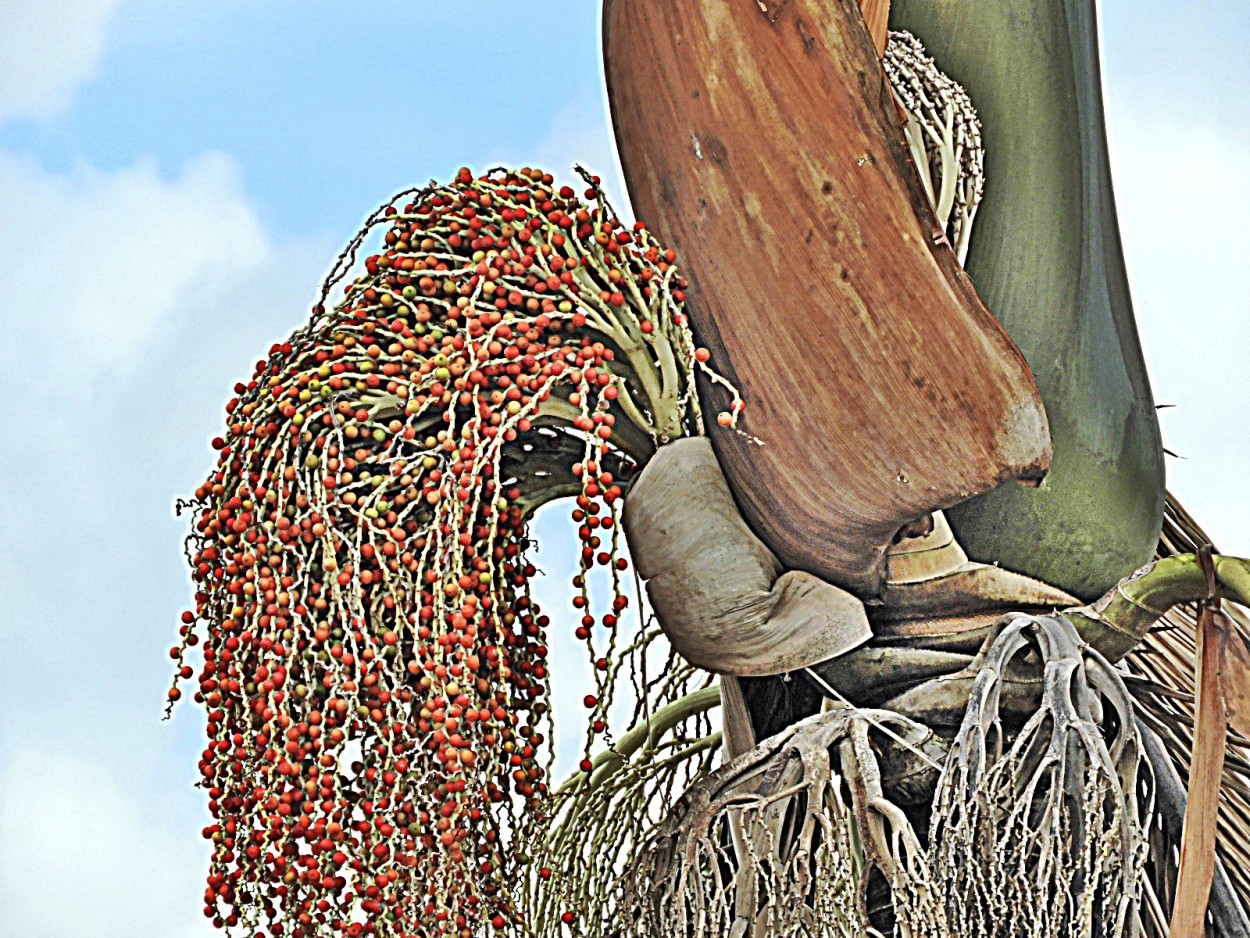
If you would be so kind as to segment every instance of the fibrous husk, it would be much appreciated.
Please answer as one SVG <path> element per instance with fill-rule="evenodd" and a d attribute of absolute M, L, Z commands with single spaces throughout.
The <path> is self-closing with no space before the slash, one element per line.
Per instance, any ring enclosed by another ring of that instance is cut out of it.
<path fill-rule="evenodd" d="M 962 272 L 914 172 L 882 67 L 854 0 L 671 0 L 662 4 L 612 0 L 604 5 L 606 70 L 619 150 L 634 209 L 681 251 L 690 283 L 690 317 L 718 367 L 750 403 L 734 432 L 713 430 L 712 441 L 746 522 L 788 568 L 807 571 L 865 597 L 878 593 L 884 574 L 884 554 L 895 532 L 910 520 L 1014 478 L 1040 479 L 1050 459 L 1045 417 L 1027 366 Z"/>
<path fill-rule="evenodd" d="M 636 569 L 646 583 L 647 596 L 672 646 L 690 663 L 714 673 L 749 676 L 780 674 L 843 654 L 872 637 L 863 605 L 854 596 L 803 571 L 784 572 L 778 560 L 742 520 L 708 439 L 688 437 L 661 447 L 628 491 L 622 521 Z"/>
<path fill-rule="evenodd" d="M 915 33 L 942 69 L 966 90 L 979 114 L 985 147 L 986 188 L 965 266 L 976 288 L 1028 359 L 1044 399 L 1054 445 L 1054 465 L 1040 488 L 1001 487 L 950 510 L 951 525 L 972 557 L 996 562 L 1054 585 L 1088 602 L 1150 559 L 1160 530 L 1164 490 L 1163 455 L 1157 418 L 1132 310 L 1112 190 L 1103 117 L 1094 0 L 1001 0 L 991 3 L 953 3 L 942 0 L 894 0 L 890 27 Z"/>

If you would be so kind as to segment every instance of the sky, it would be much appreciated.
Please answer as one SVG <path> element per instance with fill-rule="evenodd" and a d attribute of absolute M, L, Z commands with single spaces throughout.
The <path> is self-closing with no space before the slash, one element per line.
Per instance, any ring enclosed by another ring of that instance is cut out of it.
<path fill-rule="evenodd" d="M 575 160 L 597 171 L 624 202 L 606 117 L 595 0 L 332 3 L 315 0 L 2 0 L 0 18 L 0 381 L 9 408 L 0 428 L 0 897 L 7 933 L 32 938 L 206 938 L 212 932 L 200 914 L 206 813 L 195 782 L 203 716 L 190 704 L 160 722 L 178 613 L 190 599 L 174 500 L 191 492 L 209 470 L 229 388 L 267 348 L 302 323 L 328 265 L 365 216 L 393 192 L 471 166 L 538 163 L 567 178 Z M 1171 485 L 1225 553 L 1250 553 L 1250 367 L 1250 59 L 1250 6 L 1239 0 L 1184 5 L 1158 0 L 1103 0 L 1101 7 L 1105 78 L 1115 186 L 1137 313 L 1158 402 L 1176 405 L 1163 412 Z M 574 539 L 556 510 L 539 520 L 540 565 L 554 570 Z M 558 609 L 565 582 L 553 574 L 539 599 Z M 579 697 L 581 673 L 571 666 L 560 699 Z"/>

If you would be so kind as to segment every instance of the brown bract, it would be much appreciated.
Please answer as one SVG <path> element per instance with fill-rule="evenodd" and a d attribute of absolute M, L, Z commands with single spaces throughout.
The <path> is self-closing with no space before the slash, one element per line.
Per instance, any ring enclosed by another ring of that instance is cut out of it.
<path fill-rule="evenodd" d="M 903 523 L 1012 479 L 1038 480 L 1050 464 L 1049 430 L 1036 386 L 1023 357 L 976 295 L 936 223 L 911 165 L 879 59 L 855 0 L 609 0 L 605 5 L 605 65 L 618 146 L 634 209 L 685 256 L 691 318 L 720 371 L 736 383 L 748 405 L 739 422 L 740 432 L 712 430 L 717 453 L 746 521 L 790 569 L 806 570 L 866 597 L 880 590 L 886 546 Z"/>

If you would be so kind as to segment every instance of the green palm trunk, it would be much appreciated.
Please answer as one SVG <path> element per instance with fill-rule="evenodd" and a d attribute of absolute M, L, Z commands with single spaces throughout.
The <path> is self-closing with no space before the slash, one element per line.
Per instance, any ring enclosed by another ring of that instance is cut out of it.
<path fill-rule="evenodd" d="M 1134 320 L 1115 211 L 1104 126 L 1093 0 L 997 0 L 991 3 L 954 3 L 947 0 L 894 0 L 891 28 L 910 30 L 922 40 L 941 68 L 967 90 L 981 118 L 986 149 L 986 188 L 966 267 L 979 293 L 1022 350 L 1035 375 L 1047 410 L 1054 446 L 1052 471 L 1040 487 L 1003 486 L 949 510 L 949 520 L 970 556 L 1028 574 L 1089 600 L 1151 558 L 1160 530 L 1164 498 L 1164 467 L 1159 427 Z"/>

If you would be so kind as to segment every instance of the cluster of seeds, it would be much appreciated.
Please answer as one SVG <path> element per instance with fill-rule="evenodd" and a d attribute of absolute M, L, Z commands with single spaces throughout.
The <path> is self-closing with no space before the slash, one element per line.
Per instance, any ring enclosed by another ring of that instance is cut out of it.
<path fill-rule="evenodd" d="M 525 524 L 536 506 L 572 495 L 581 541 L 577 635 L 586 641 L 600 684 L 586 700 L 589 739 L 606 730 L 617 617 L 628 604 L 618 577 L 626 562 L 617 555 L 621 487 L 660 443 L 703 430 L 692 378 L 708 357 L 694 346 L 682 309 L 685 288 L 673 260 L 641 224 L 623 228 L 589 176 L 585 204 L 543 172 L 527 170 L 459 174 L 453 184 L 405 192 L 377 212 L 340 257 L 310 320 L 235 387 L 215 470 L 188 504 L 197 519 L 187 550 L 198 592 L 171 655 L 187 679 L 186 650 L 205 636 L 197 697 L 208 709 L 208 742 L 199 765 L 214 821 L 203 833 L 214 844 L 204 912 L 218 927 L 242 926 L 249 936 L 434 936 L 526 931 L 511 893 L 548 799 L 547 620 L 530 599 Z M 587 590 L 588 573 L 595 565 L 610 568 L 615 591 L 608 613 L 595 617 Z M 380 236 L 384 243 L 358 267 L 357 256 Z M 732 426 L 742 403 L 734 401 L 719 422 Z M 326 298 L 341 283 L 346 297 L 331 309 Z"/>

